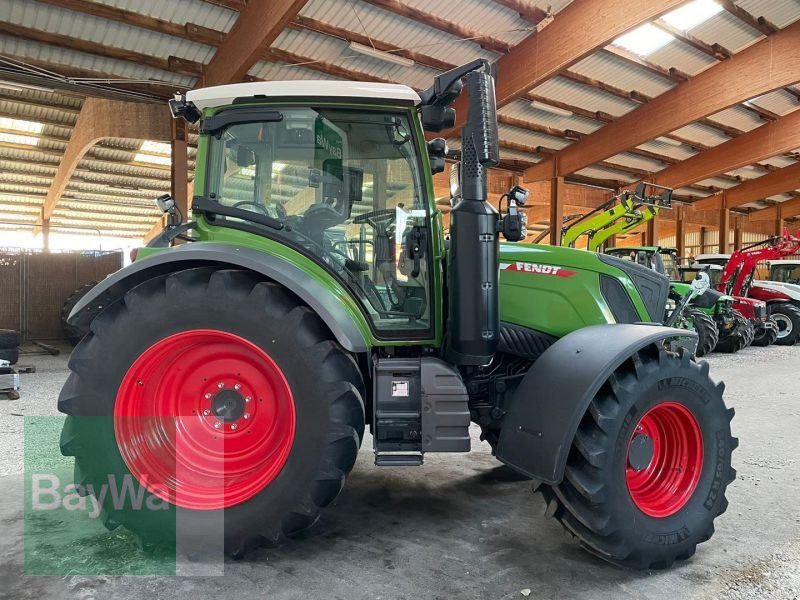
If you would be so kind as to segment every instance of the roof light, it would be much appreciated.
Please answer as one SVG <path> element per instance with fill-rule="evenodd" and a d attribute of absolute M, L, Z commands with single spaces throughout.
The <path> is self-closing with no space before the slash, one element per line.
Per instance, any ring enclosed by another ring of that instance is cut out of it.
<path fill-rule="evenodd" d="M 42 123 L 5 117 L 0 117 L 0 129 L 6 129 L 28 133 L 41 133 L 44 127 Z"/>
<path fill-rule="evenodd" d="M 414 61 L 396 54 L 379 50 L 375 48 L 354 42 L 350 42 L 349 47 L 352 51 L 387 62 L 406 67 L 411 67 L 415 65 Z"/>
<path fill-rule="evenodd" d="M 672 35 L 649 23 L 642 25 L 615 39 L 612 44 L 621 47 L 640 56 L 646 56 L 661 48 L 674 39 Z"/>
<path fill-rule="evenodd" d="M 0 132 L 0 142 L 4 142 L 14 144 L 37 146 L 39 143 L 39 138 L 27 135 L 6 133 Z"/>
<path fill-rule="evenodd" d="M 664 15 L 662 18 L 668 24 L 682 31 L 687 31 L 701 24 L 720 12 L 723 7 L 713 0 L 694 0 Z"/>
<path fill-rule="evenodd" d="M 572 111 L 567 110 L 557 107 L 535 100 L 530 103 L 533 108 L 554 114 L 559 116 L 566 117 L 572 117 L 573 115 Z"/>
<path fill-rule="evenodd" d="M 146 140 L 141 144 L 140 148 L 141 152 L 165 155 L 171 155 L 172 151 L 171 145 L 168 143 Z"/>
<path fill-rule="evenodd" d="M 141 153 L 141 152 L 136 154 L 134 158 L 134 162 L 138 162 L 155 164 L 162 165 L 171 165 L 171 156 L 163 156 L 151 154 Z"/>

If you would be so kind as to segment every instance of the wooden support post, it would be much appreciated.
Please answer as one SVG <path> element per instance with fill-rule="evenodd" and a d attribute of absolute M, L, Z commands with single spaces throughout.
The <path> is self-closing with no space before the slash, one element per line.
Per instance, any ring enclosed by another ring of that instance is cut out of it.
<path fill-rule="evenodd" d="M 42 221 L 43 248 L 46 252 L 50 250 L 50 219 L 45 217 Z"/>
<path fill-rule="evenodd" d="M 741 217 L 734 217 L 734 251 L 739 251 L 742 247 L 742 221 Z"/>
<path fill-rule="evenodd" d="M 776 206 L 776 216 L 774 233 L 778 236 L 782 235 L 785 224 L 784 217 L 784 213 L 783 209 L 780 204 Z"/>
<path fill-rule="evenodd" d="M 555 177 L 551 179 L 550 198 L 550 244 L 556 246 L 561 246 L 561 233 L 564 211 L 565 183 L 563 177 Z"/>
<path fill-rule="evenodd" d="M 719 252 L 724 254 L 729 252 L 729 237 L 731 213 L 727 206 L 727 193 L 723 190 L 722 197 L 722 207 L 720 210 L 719 233 L 718 240 Z"/>
<path fill-rule="evenodd" d="M 604 242 L 603 247 L 605 249 L 616 247 L 617 241 L 616 235 L 612 235 Z"/>
<path fill-rule="evenodd" d="M 676 247 L 678 256 L 682 258 L 686 256 L 686 246 L 685 244 L 686 240 L 685 229 L 684 206 L 677 206 L 676 209 Z"/>
<path fill-rule="evenodd" d="M 705 227 L 700 227 L 700 246 L 698 254 L 702 254 L 706 252 L 706 245 L 707 231 Z"/>
<path fill-rule="evenodd" d="M 650 246 L 657 246 L 659 242 L 658 225 L 656 219 L 652 219 L 647 222 L 645 236 L 646 238 L 645 245 Z"/>
<path fill-rule="evenodd" d="M 171 172 L 171 194 L 184 219 L 188 219 L 189 214 L 188 181 L 188 147 L 186 135 L 186 122 L 182 119 L 173 119 L 171 123 L 171 145 L 172 149 Z"/>

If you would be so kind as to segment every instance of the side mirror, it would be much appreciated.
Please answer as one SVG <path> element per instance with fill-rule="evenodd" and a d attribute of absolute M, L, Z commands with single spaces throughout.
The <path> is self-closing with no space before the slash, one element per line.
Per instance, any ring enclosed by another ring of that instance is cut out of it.
<path fill-rule="evenodd" d="M 175 201 L 172 197 L 171 194 L 167 193 L 157 197 L 155 200 L 156 205 L 161 212 L 166 214 L 170 214 L 174 212 L 175 208 Z"/>
<path fill-rule="evenodd" d="M 704 271 L 700 271 L 692 282 L 691 285 L 692 289 L 697 292 L 697 295 L 701 295 L 710 288 L 710 278 L 708 274 Z"/>
<path fill-rule="evenodd" d="M 445 158 L 448 148 L 444 138 L 435 138 L 427 143 L 428 152 L 431 169 L 431 174 L 436 174 L 444 171 L 445 167 Z"/>
<path fill-rule="evenodd" d="M 457 162 L 451 165 L 449 180 L 450 194 L 451 200 L 461 197 L 461 179 L 460 175 L 461 167 L 461 162 Z"/>

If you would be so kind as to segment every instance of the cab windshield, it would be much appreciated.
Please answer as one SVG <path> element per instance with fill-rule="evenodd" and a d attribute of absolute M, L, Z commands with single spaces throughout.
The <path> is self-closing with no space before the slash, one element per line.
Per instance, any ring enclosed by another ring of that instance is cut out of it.
<path fill-rule="evenodd" d="M 430 328 L 430 275 L 426 267 L 428 204 L 408 114 L 403 112 L 333 109 L 290 108 L 272 112 L 271 120 L 230 124 L 209 136 L 209 176 L 205 197 L 219 204 L 275 220 L 277 227 L 261 228 L 268 236 L 277 237 L 322 263 L 351 288 L 368 313 L 377 330 L 411 331 Z M 258 226 L 259 217 L 248 219 L 245 212 L 223 216 L 215 218 L 234 227 Z"/>
<path fill-rule="evenodd" d="M 800 285 L 800 265 L 773 265 L 771 266 L 770 279 L 777 282 Z"/>

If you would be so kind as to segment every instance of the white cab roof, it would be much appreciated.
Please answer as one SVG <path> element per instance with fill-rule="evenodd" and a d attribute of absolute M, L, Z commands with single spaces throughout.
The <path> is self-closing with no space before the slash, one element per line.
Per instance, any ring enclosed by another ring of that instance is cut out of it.
<path fill-rule="evenodd" d="M 732 256 L 729 254 L 701 254 L 695 257 L 695 261 L 700 261 L 710 259 L 723 259 L 728 260 Z"/>
<path fill-rule="evenodd" d="M 767 262 L 771 266 L 782 266 L 780 265 L 795 266 L 800 265 L 800 260 L 792 260 L 786 259 L 788 260 L 771 260 Z"/>
<path fill-rule="evenodd" d="M 269 97 L 338 97 L 408 101 L 419 104 L 421 98 L 413 89 L 404 85 L 345 81 L 295 80 L 293 81 L 268 81 L 232 84 L 198 89 L 190 91 L 186 94 L 186 99 L 194 104 L 201 111 L 206 108 L 231 104 L 235 98 L 263 95 Z"/>

